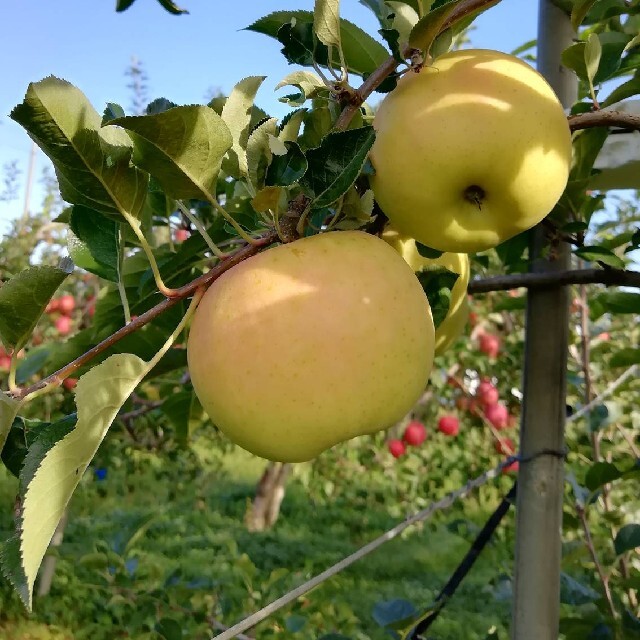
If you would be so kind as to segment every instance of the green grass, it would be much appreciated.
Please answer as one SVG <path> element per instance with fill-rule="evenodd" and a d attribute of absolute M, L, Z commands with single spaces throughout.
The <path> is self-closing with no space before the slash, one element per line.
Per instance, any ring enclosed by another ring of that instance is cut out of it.
<path fill-rule="evenodd" d="M 392 476 L 382 497 L 370 498 L 372 481 L 366 473 L 354 475 L 348 487 L 339 486 L 332 496 L 311 498 L 297 475 L 289 482 L 279 521 L 271 531 L 250 534 L 242 522 L 265 462 L 236 450 L 222 459 L 196 447 L 200 459 L 171 465 L 162 457 L 136 454 L 137 462 L 111 460 L 107 480 L 100 484 L 88 473 L 75 494 L 51 595 L 36 601 L 33 620 L 71 630 L 74 638 L 110 639 L 123 637 L 160 638 L 152 629 L 161 617 L 171 617 L 185 629 L 185 638 L 210 638 L 207 615 L 229 625 L 316 574 L 399 522 L 396 512 L 409 513 L 413 505 L 398 502 Z M 419 608 L 426 609 L 467 550 L 474 526 L 480 524 L 495 501 L 495 491 L 488 505 L 473 499 L 467 503 L 464 515 L 460 507 L 404 534 L 327 582 L 253 631 L 256 639 L 276 637 L 312 640 L 334 630 L 356 640 L 391 638 L 371 617 L 376 602 L 402 598 Z M 510 572 L 510 535 L 503 534 L 485 552 L 431 631 L 434 640 L 484 639 L 492 625 L 504 631 L 509 615 L 509 603 L 500 576 Z M 28 638 L 17 631 L 28 619 L 6 585 L 0 591 L 2 638 Z M 0 497 L 6 506 L 15 492 L 14 480 L 0 474 Z M 466 524 L 459 535 L 447 528 L 447 523 L 462 517 Z M 6 537 L 11 518 L 5 509 L 0 518 L 0 530 Z M 377 475 L 376 492 L 385 484 Z M 53 633 L 32 638 L 59 638 Z"/>

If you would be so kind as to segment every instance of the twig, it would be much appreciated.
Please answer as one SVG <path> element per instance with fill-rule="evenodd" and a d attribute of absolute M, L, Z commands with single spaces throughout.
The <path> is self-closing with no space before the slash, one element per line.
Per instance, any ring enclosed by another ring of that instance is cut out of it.
<path fill-rule="evenodd" d="M 608 577 L 606 576 L 597 556 L 586 515 L 584 506 L 577 504 L 576 509 L 582 525 L 585 535 L 585 543 L 588 549 L 597 571 L 604 590 L 604 594 L 610 609 L 613 618 L 616 619 L 618 615 L 613 602 L 610 590 Z"/>
<path fill-rule="evenodd" d="M 636 374 L 639 365 L 632 365 L 602 392 L 589 403 L 573 414 L 566 419 L 566 423 L 568 424 L 575 421 L 591 411 L 596 406 L 600 404 L 602 400 L 611 395 L 614 391 L 631 377 Z"/>
<path fill-rule="evenodd" d="M 471 480 L 462 487 L 448 494 L 440 500 L 432 503 L 425 509 L 409 517 L 404 521 L 324 571 L 230 628 L 226 631 L 214 637 L 213 640 L 230 640 L 261 622 L 274 613 L 337 574 L 375 550 L 387 542 L 395 538 L 412 525 L 425 520 L 438 511 L 448 508 L 457 500 L 465 497 L 475 489 L 498 476 L 505 467 L 518 460 L 518 456 L 511 456 L 498 466 Z"/>
<path fill-rule="evenodd" d="M 592 112 L 578 114 L 568 117 L 569 126 L 572 131 L 596 127 L 619 127 L 632 130 L 640 130 L 640 115 L 608 110 L 599 110 Z"/>
<path fill-rule="evenodd" d="M 129 334 L 133 333 L 152 320 L 182 300 L 192 295 L 200 287 L 207 287 L 225 272 L 243 260 L 257 253 L 263 248 L 274 242 L 277 238 L 275 232 L 271 232 L 260 239 L 260 244 L 247 245 L 219 263 L 209 271 L 184 286 L 174 290 L 172 297 L 164 300 L 103 340 L 97 345 L 52 374 L 32 385 L 18 390 L 13 396 L 18 399 L 23 399 L 27 396 L 50 385 L 58 385 L 66 378 L 95 357 Z"/>
<path fill-rule="evenodd" d="M 525 273 L 493 277 L 470 282 L 468 288 L 469 294 L 475 294 L 512 289 L 520 287 L 539 288 L 563 285 L 582 284 L 597 284 L 640 287 L 640 272 L 616 269 L 579 269 L 545 273 Z"/>

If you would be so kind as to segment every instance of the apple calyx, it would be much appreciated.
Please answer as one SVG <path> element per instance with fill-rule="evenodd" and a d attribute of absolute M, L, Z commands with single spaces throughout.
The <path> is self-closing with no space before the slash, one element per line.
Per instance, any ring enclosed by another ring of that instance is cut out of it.
<path fill-rule="evenodd" d="M 486 196 L 486 192 L 481 186 L 475 185 L 471 185 L 464 190 L 464 198 L 469 202 L 476 205 L 480 211 L 482 209 L 482 204 Z"/>

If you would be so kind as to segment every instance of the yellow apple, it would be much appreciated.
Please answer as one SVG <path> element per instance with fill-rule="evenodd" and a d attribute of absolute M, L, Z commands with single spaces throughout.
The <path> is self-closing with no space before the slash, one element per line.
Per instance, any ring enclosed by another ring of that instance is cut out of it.
<path fill-rule="evenodd" d="M 235 266 L 212 284 L 195 312 L 188 340 L 188 363 L 195 392 L 212 421 L 235 443 L 255 454 L 273 460 L 295 462 L 308 460 L 341 441 L 389 427 L 406 415 L 425 388 L 432 364 L 434 349 L 434 325 L 428 301 L 419 282 L 405 261 L 383 240 L 359 231 L 322 233 L 267 250 Z"/>
<path fill-rule="evenodd" d="M 421 256 L 417 250 L 415 240 L 399 234 L 395 230 L 388 228 L 381 237 L 398 252 L 415 272 L 441 267 L 459 275 L 452 289 L 449 309 L 446 316 L 437 327 L 435 333 L 435 356 L 441 355 L 462 332 L 467 322 L 469 314 L 469 307 L 467 291 L 470 275 L 470 268 L 468 255 L 464 253 L 444 253 L 437 258 L 432 259 Z"/>
<path fill-rule="evenodd" d="M 571 135 L 563 109 L 552 89 L 540 74 L 527 64 L 514 56 L 488 50 L 461 50 L 443 55 L 419 72 L 407 72 L 381 103 L 374 121 L 377 136 L 370 156 L 376 173 L 371 179 L 375 198 L 396 229 L 430 247 L 447 252 L 473 252 L 488 249 L 537 224 L 551 211 L 563 192 L 567 182 L 572 153 Z"/>

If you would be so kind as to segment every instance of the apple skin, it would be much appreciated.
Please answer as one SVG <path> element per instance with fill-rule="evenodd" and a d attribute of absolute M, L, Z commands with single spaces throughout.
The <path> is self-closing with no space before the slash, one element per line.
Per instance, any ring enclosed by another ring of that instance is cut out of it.
<path fill-rule="evenodd" d="M 67 335 L 70 333 L 72 326 L 72 322 L 70 317 L 65 315 L 61 315 L 56 319 L 54 324 L 57 331 L 60 335 Z"/>
<path fill-rule="evenodd" d="M 498 355 L 500 351 L 500 341 L 499 337 L 493 334 L 483 333 L 478 337 L 479 347 L 480 351 L 494 360 Z"/>
<path fill-rule="evenodd" d="M 572 157 L 571 135 L 563 109 L 552 89 L 539 73 L 517 57 L 490 50 L 469 49 L 444 54 L 419 72 L 407 72 L 381 103 L 374 120 L 376 139 L 370 155 L 376 174 L 370 179 L 376 200 L 395 228 L 432 248 L 449 252 L 475 252 L 491 248 L 540 222 L 558 201 L 566 186 Z"/>
<path fill-rule="evenodd" d="M 498 430 L 506 429 L 509 425 L 509 415 L 506 406 L 500 403 L 487 406 L 484 411 L 486 419 Z"/>
<path fill-rule="evenodd" d="M 73 296 L 69 294 L 64 294 L 59 300 L 58 309 L 61 313 L 65 315 L 69 315 L 75 308 L 75 300 Z"/>
<path fill-rule="evenodd" d="M 234 442 L 256 455 L 283 462 L 306 461 L 339 442 L 390 427 L 408 413 L 423 392 L 432 366 L 435 330 L 427 298 L 409 265 L 390 247 L 377 237 L 356 230 L 318 234 L 267 250 L 236 265 L 213 283 L 195 311 L 187 346 L 188 365 L 196 394 L 212 421 Z"/>
<path fill-rule="evenodd" d="M 467 291 L 470 275 L 470 265 L 468 255 L 464 253 L 443 253 L 440 257 L 432 259 L 421 256 L 417 249 L 415 240 L 401 235 L 392 228 L 388 228 L 381 237 L 399 252 L 416 273 L 434 267 L 441 267 L 459 275 L 451 291 L 451 298 L 449 310 L 446 317 L 440 323 L 436 329 L 435 338 L 435 356 L 442 355 L 448 348 L 462 333 L 469 317 L 469 305 Z"/>

